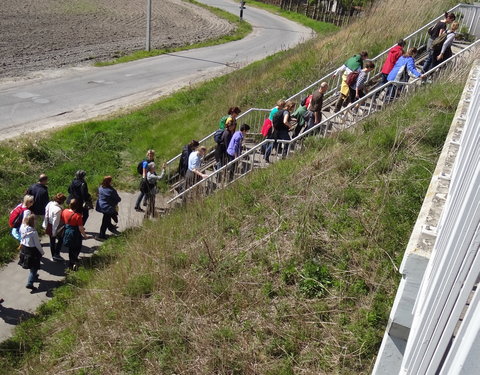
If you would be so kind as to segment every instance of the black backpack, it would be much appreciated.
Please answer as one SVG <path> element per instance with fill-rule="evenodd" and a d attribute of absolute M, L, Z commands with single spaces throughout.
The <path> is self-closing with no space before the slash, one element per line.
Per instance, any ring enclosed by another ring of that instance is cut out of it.
<path fill-rule="evenodd" d="M 220 144 L 222 141 L 222 136 L 224 131 L 223 129 L 219 129 L 215 131 L 214 136 L 214 141 L 218 144 Z"/>
<path fill-rule="evenodd" d="M 286 127 L 283 121 L 284 117 L 284 110 L 278 110 L 273 117 L 272 121 L 273 129 L 277 131 L 282 129 Z"/>
<path fill-rule="evenodd" d="M 147 160 L 145 159 L 143 160 L 142 161 L 138 163 L 137 168 L 137 170 L 138 174 L 143 175 L 143 163 Z"/>

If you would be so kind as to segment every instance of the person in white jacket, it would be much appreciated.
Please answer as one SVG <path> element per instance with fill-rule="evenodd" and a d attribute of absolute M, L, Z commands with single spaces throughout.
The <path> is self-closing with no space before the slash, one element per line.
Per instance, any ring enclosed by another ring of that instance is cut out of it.
<path fill-rule="evenodd" d="M 34 282 L 38 281 L 38 271 L 40 268 L 40 263 L 41 259 L 44 254 L 37 231 L 34 226 L 35 224 L 35 215 L 31 214 L 25 218 L 20 228 L 21 242 L 20 240 L 21 248 L 19 263 L 24 269 L 29 269 L 30 271 L 27 281 L 26 288 L 30 289 L 33 291 L 37 289 L 33 284 Z"/>
<path fill-rule="evenodd" d="M 63 205 L 66 199 L 65 195 L 61 193 L 57 193 L 53 198 L 53 200 L 48 203 L 45 209 L 45 215 L 44 220 L 42 225 L 50 239 L 50 246 L 52 257 L 52 261 L 57 261 L 62 262 L 65 260 L 60 256 L 60 252 L 63 244 L 63 235 L 64 223 L 61 222 L 61 214 L 63 209 Z"/>

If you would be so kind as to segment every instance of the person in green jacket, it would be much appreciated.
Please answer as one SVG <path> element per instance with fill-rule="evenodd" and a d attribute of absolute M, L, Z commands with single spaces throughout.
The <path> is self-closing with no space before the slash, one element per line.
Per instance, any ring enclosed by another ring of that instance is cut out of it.
<path fill-rule="evenodd" d="M 353 71 L 359 71 L 363 69 L 363 63 L 368 57 L 368 51 L 363 51 L 358 54 L 351 57 L 339 68 L 335 71 L 333 76 L 334 78 L 339 74 L 343 72 L 339 99 L 338 100 L 335 107 L 335 113 L 341 110 L 342 105 L 348 105 L 349 86 L 346 83 L 347 75 Z"/>

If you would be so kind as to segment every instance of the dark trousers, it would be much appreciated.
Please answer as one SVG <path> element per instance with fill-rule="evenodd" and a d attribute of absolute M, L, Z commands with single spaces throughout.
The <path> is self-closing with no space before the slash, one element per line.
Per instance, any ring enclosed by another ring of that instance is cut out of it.
<path fill-rule="evenodd" d="M 140 193 L 137 199 L 135 206 L 136 209 L 141 207 L 140 206 L 143 198 L 144 199 L 145 198 L 145 194 L 144 192 L 140 192 Z"/>
<path fill-rule="evenodd" d="M 112 217 L 117 214 L 108 214 L 104 213 L 103 215 L 102 222 L 100 229 L 100 236 L 105 236 L 106 230 L 114 231 L 116 228 L 113 226 L 112 221 Z"/>
<path fill-rule="evenodd" d="M 63 238 L 62 236 L 56 237 L 52 236 L 48 236 L 50 237 L 50 246 L 52 257 L 56 257 L 60 256 L 60 252 L 63 244 Z"/>
<path fill-rule="evenodd" d="M 349 104 L 350 100 L 349 101 L 350 96 L 348 95 L 346 96 L 340 93 L 340 95 L 337 101 L 335 108 L 335 113 L 339 112 L 342 108 L 342 106 L 345 107 Z M 349 90 L 349 94 L 350 92 L 352 90 Z"/>
<path fill-rule="evenodd" d="M 79 245 L 75 245 L 68 248 L 69 260 L 69 268 L 72 268 L 78 261 L 79 254 L 82 246 L 81 244 Z"/>
<path fill-rule="evenodd" d="M 89 216 L 89 208 L 87 207 L 83 207 L 82 212 L 83 225 L 85 225 Z"/>
<path fill-rule="evenodd" d="M 364 96 L 365 96 L 365 94 L 363 90 L 359 90 L 359 97 L 357 100 L 356 95 L 356 90 L 350 87 L 349 92 L 350 103 L 352 103 L 361 98 Z"/>
<path fill-rule="evenodd" d="M 291 139 L 287 130 L 283 130 L 285 131 L 281 131 L 274 133 L 273 138 L 275 139 L 275 142 L 268 144 L 265 154 L 265 159 L 268 163 L 269 162 L 269 158 L 274 147 L 276 147 L 277 151 L 277 154 L 281 152 L 283 157 L 287 154 L 289 145 L 287 144 L 278 144 L 276 141 L 279 140 L 289 140 Z"/>

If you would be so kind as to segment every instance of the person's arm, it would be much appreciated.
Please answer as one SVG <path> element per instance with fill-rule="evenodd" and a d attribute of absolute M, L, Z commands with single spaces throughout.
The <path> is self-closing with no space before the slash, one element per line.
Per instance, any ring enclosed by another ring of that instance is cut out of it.
<path fill-rule="evenodd" d="M 447 49 L 449 47 L 452 45 L 455 37 L 455 33 L 452 32 L 447 35 L 445 42 L 444 42 L 440 53 L 437 57 L 437 60 L 442 60 Z"/>
<path fill-rule="evenodd" d="M 142 178 L 147 178 L 148 168 L 148 162 L 144 161 L 142 165 L 143 169 L 142 170 Z"/>
<path fill-rule="evenodd" d="M 407 67 L 408 71 L 409 71 L 417 78 L 422 76 L 422 74 L 416 70 L 414 60 L 413 58 L 409 58 L 408 60 L 407 58 Z"/>
<path fill-rule="evenodd" d="M 56 233 L 56 232 L 60 223 L 61 213 L 61 208 L 60 211 L 53 213 L 48 213 L 53 216 L 52 219 L 53 219 L 52 224 L 52 233 L 55 237 Z"/>
<path fill-rule="evenodd" d="M 83 225 L 79 225 L 78 227 L 81 234 L 84 239 L 88 239 L 91 238 L 86 232 L 84 227 Z"/>
<path fill-rule="evenodd" d="M 32 235 L 34 243 L 34 245 L 40 253 L 43 256 L 45 252 L 44 251 L 41 245 L 41 244 L 37 231 L 34 231 Z"/>
<path fill-rule="evenodd" d="M 333 77 L 335 78 L 338 74 L 342 72 L 347 68 L 345 64 L 344 64 L 341 66 L 334 72 Z"/>

